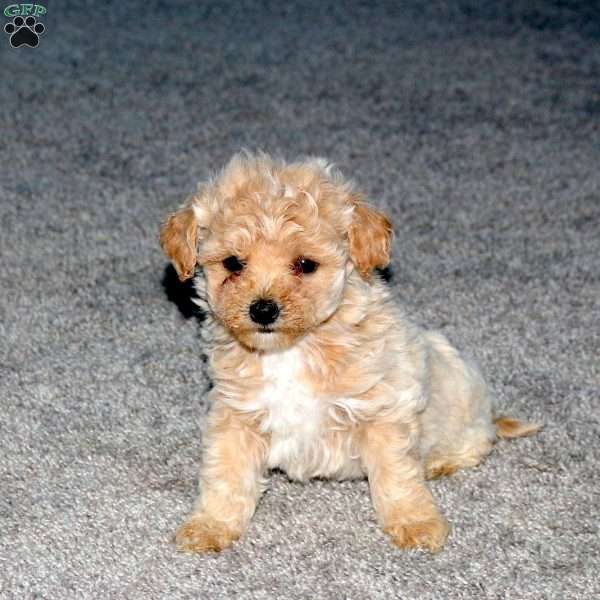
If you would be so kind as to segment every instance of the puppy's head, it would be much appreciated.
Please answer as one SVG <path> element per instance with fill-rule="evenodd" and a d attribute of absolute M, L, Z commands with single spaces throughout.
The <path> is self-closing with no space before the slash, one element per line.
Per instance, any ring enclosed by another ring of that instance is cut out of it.
<path fill-rule="evenodd" d="M 386 217 L 368 206 L 341 175 L 320 158 L 296 163 L 282 163 L 264 155 L 241 154 L 234 157 L 217 177 L 200 187 L 199 192 L 167 220 L 161 231 L 161 244 L 165 253 L 172 261 L 181 280 L 192 278 L 196 265 L 202 265 L 206 278 L 207 301 L 214 315 L 240 342 L 251 349 L 271 350 L 288 348 L 301 336 L 330 318 L 340 305 L 348 276 L 355 268 L 364 279 L 369 279 L 372 269 L 388 265 L 392 230 Z"/>

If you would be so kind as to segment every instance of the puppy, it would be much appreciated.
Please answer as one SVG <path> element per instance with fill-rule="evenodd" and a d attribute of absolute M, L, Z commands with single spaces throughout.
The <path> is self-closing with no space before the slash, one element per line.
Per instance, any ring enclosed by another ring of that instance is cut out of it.
<path fill-rule="evenodd" d="M 204 449 L 199 498 L 189 519 L 177 530 L 176 541 L 179 551 L 221 551 L 244 533 L 265 487 L 267 470 L 278 467 L 300 482 L 316 476 L 338 479 L 368 477 L 374 509 L 384 530 L 399 548 L 421 547 L 434 552 L 441 548 L 450 530 L 424 480 L 478 465 L 499 437 L 516 437 L 534 433 L 538 426 L 503 417 L 494 419 L 490 395 L 479 369 L 465 358 L 439 333 L 424 331 L 407 320 L 373 270 L 389 264 L 392 228 L 386 217 L 365 203 L 353 184 L 322 158 L 286 163 L 263 154 L 243 153 L 235 156 L 219 174 L 207 183 L 164 223 L 159 241 L 182 281 L 195 276 L 194 284 L 207 314 L 209 363 L 214 386 L 210 393 L 211 407 L 203 440 Z"/>

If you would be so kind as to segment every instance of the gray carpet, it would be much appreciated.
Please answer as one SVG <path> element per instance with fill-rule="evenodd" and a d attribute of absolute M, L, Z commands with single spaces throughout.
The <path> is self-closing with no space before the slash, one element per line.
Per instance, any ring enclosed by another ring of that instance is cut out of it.
<path fill-rule="evenodd" d="M 412 2 L 304 2 L 295 7 L 283 2 L 145 2 L 51 2 L 40 47 L 13 49 L 0 31 L 1 382 L 0 441 L 0 597 L 21 599 L 120 598 L 321 598 L 526 598 L 589 599 L 600 594 L 599 488 L 600 158 L 600 7 L 598 2 Z M 484 466 L 431 485 L 454 529 L 445 550 L 437 556 L 396 551 L 376 525 L 365 482 L 295 484 L 276 474 L 246 537 L 220 556 L 177 555 L 170 538 L 194 500 L 200 451 L 199 429 L 206 412 L 199 321 L 167 267 L 156 240 L 159 221 L 204 177 L 242 146 L 295 156 L 308 153 L 328 156 L 359 181 L 374 203 L 389 210 L 396 227 L 392 288 L 417 322 L 441 329 L 457 344 L 479 357 L 504 412 L 546 423 L 539 437 L 499 444 Z"/>

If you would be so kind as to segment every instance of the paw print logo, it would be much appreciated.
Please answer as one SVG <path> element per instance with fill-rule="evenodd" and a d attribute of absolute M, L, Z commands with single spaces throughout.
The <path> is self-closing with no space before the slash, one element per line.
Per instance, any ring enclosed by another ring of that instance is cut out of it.
<path fill-rule="evenodd" d="M 15 48 L 25 45 L 33 48 L 37 46 L 39 42 L 39 36 L 43 34 L 45 30 L 44 24 L 38 22 L 34 16 L 28 16 L 25 20 L 21 16 L 17 16 L 10 22 L 5 25 L 4 30 L 10 37 L 10 45 Z"/>

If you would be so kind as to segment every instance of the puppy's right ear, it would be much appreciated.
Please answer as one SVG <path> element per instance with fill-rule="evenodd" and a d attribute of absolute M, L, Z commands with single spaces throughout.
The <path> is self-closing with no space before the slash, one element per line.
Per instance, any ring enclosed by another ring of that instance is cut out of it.
<path fill-rule="evenodd" d="M 172 262 L 181 281 L 184 281 L 194 276 L 198 253 L 197 249 L 199 230 L 198 214 L 200 207 L 194 202 L 198 199 L 193 197 L 177 211 L 169 216 L 161 228 L 160 237 L 160 243 L 164 253 Z"/>

